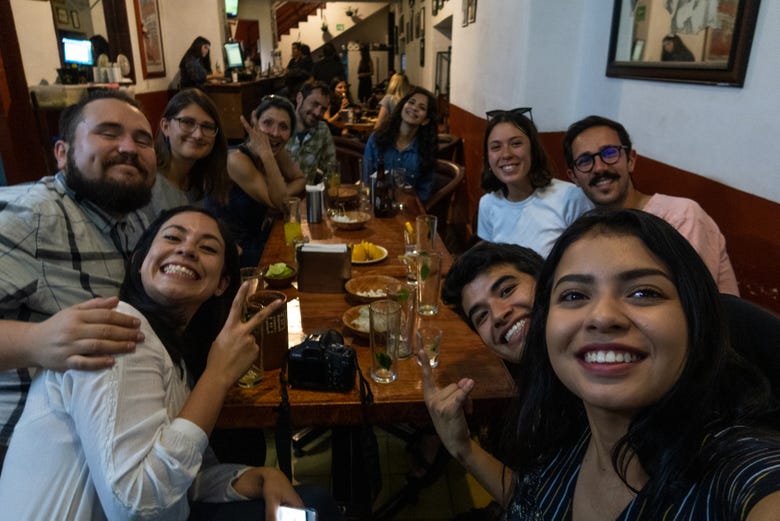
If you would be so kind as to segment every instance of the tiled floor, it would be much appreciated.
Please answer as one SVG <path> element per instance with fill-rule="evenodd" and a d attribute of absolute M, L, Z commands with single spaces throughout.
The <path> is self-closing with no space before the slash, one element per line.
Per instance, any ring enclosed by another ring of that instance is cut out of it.
<path fill-rule="evenodd" d="M 445 471 L 437 481 L 420 493 L 417 504 L 404 507 L 394 518 L 403 521 L 429 521 L 450 520 L 457 514 L 469 511 L 475 507 L 482 507 L 490 503 L 490 496 L 456 461 L 450 460 Z M 375 428 L 379 446 L 382 469 L 382 490 L 375 503 L 375 507 L 381 505 L 407 482 L 405 477 L 411 466 L 411 456 L 406 450 L 405 442 L 383 430 Z M 307 454 L 301 458 L 293 458 L 293 468 L 294 480 L 298 482 L 318 484 L 330 490 L 331 484 L 330 472 L 331 458 L 329 434 L 325 434 L 306 447 Z M 276 454 L 273 433 L 266 438 L 267 446 L 267 454 L 266 465 L 276 465 Z"/>

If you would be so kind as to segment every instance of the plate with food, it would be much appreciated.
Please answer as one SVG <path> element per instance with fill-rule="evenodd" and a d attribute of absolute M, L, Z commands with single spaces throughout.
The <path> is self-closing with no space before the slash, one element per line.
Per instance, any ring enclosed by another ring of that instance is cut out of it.
<path fill-rule="evenodd" d="M 353 264 L 360 265 L 372 264 L 380 262 L 388 257 L 388 251 L 383 247 L 364 240 L 359 243 L 353 244 L 351 258 Z"/>
<path fill-rule="evenodd" d="M 360 211 L 346 211 L 337 213 L 331 217 L 332 224 L 337 228 L 341 230 L 356 230 L 362 228 L 370 221 L 372 217 L 369 213 Z"/>
<path fill-rule="evenodd" d="M 348 332 L 358 338 L 368 339 L 370 327 L 369 316 L 369 305 L 360 305 L 352 307 L 345 311 L 342 317 L 342 322 Z"/>
<path fill-rule="evenodd" d="M 346 282 L 345 288 L 350 297 L 357 302 L 367 303 L 387 297 L 387 288 L 389 284 L 397 283 L 397 279 L 389 276 L 379 275 L 366 275 L 352 278 Z"/>

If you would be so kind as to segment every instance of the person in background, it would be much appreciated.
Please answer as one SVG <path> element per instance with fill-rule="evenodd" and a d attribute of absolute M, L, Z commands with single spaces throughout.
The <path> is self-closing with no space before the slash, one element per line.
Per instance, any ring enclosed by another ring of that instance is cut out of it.
<path fill-rule="evenodd" d="M 374 128 L 377 129 L 389 118 L 399 101 L 411 91 L 412 87 L 405 73 L 397 73 L 392 75 L 389 82 L 384 96 L 379 102 L 379 111 Z"/>
<path fill-rule="evenodd" d="M 208 79 L 213 79 L 220 78 L 221 75 L 212 73 L 210 54 L 210 41 L 201 36 L 197 36 L 194 40 L 182 58 L 179 64 L 180 80 L 180 86 L 182 89 L 192 87 L 200 88 L 205 84 Z"/>
<path fill-rule="evenodd" d="M 98 67 L 99 63 L 99 59 L 101 55 L 106 55 L 110 62 L 110 52 L 109 43 L 104 36 L 98 34 L 93 36 L 89 38 L 92 44 L 93 60 L 93 65 Z"/>
<path fill-rule="evenodd" d="M 425 202 L 430 197 L 433 185 L 438 138 L 436 101 L 433 95 L 427 90 L 417 87 L 401 100 L 386 123 L 369 137 L 364 153 L 363 164 L 363 179 L 366 183 L 376 169 L 381 155 L 386 171 L 401 167 L 406 169 L 405 185 L 415 189 L 420 201 Z"/>
<path fill-rule="evenodd" d="M 726 241 L 713 219 L 693 200 L 660 194 L 649 195 L 638 191 L 633 184 L 632 174 L 636 165 L 637 155 L 626 129 L 618 122 L 598 116 L 589 116 L 570 125 L 564 137 L 563 149 L 570 179 L 577 185 L 596 207 L 613 209 L 632 208 L 654 214 L 668 222 L 689 241 L 702 258 L 716 282 L 721 292 L 739 296 L 737 280 L 726 249 Z"/>
<path fill-rule="evenodd" d="M 358 75 L 358 98 L 361 103 L 365 103 L 372 95 L 372 79 L 374 71 L 373 63 L 371 58 L 368 44 L 362 44 L 360 47 L 360 58 L 357 71 Z"/>
<path fill-rule="evenodd" d="M 251 115 L 251 125 L 241 115 L 241 121 L 248 134 L 247 140 L 229 154 L 227 165 L 228 174 L 234 184 L 230 192 L 228 204 L 222 205 L 208 196 L 204 205 L 226 222 L 242 249 L 240 261 L 242 266 L 257 267 L 274 219 L 284 208 L 285 202 L 289 197 L 298 195 L 305 189 L 305 179 L 301 170 L 285 149 L 285 145 L 296 128 L 295 109 L 285 97 L 271 95 L 263 98 Z"/>
<path fill-rule="evenodd" d="M 292 42 L 292 57 L 288 63 L 287 69 L 288 73 L 292 69 L 299 69 L 305 72 L 309 78 L 312 74 L 313 62 L 311 55 L 310 47 L 300 42 Z"/>
<path fill-rule="evenodd" d="M 538 279 L 531 324 L 516 377 L 519 392 L 507 419 L 500 463 L 466 435 L 463 407 L 477 382 L 468 378 L 441 388 L 434 382 L 424 351 L 418 352 L 423 368 L 423 391 L 436 428 L 447 448 L 507 510 L 506 519 L 553 519 L 551 512 L 567 512 L 573 519 L 661 519 L 672 511 L 674 519 L 733 520 L 773 520 L 780 509 L 780 438 L 776 403 L 771 396 L 767 380 L 729 345 L 716 284 L 689 242 L 661 218 L 637 210 L 588 212 L 564 231 L 549 254 Z"/>
<path fill-rule="evenodd" d="M 560 233 L 578 217 L 591 208 L 592 204 L 573 184 L 553 178 L 548 166 L 547 156 L 541 145 L 534 122 L 523 114 L 525 109 L 507 111 L 499 110 L 489 112 L 484 144 L 484 167 L 481 185 L 485 193 L 479 201 L 477 236 L 482 240 L 517 244 L 531 248 L 542 256 L 546 256 Z"/>
<path fill-rule="evenodd" d="M 337 135 L 348 134 L 347 130 L 343 128 L 343 124 L 340 124 L 343 120 L 341 112 L 349 108 L 358 111 L 359 107 L 353 102 L 349 88 L 349 84 L 342 78 L 334 78 L 330 85 L 331 93 L 329 106 L 323 117 L 328 124 L 332 135 Z"/>
<path fill-rule="evenodd" d="M 677 35 L 668 35 L 663 38 L 662 47 L 663 45 L 661 60 L 664 61 L 676 61 L 691 62 L 695 61 L 694 55 L 683 42 L 681 38 Z"/>
<path fill-rule="evenodd" d="M 238 510 L 259 518 L 274 519 L 279 505 L 302 507 L 304 502 L 284 475 L 277 468 L 219 464 L 208 451 L 208 437 L 214 426 L 228 390 L 256 359 L 259 349 L 252 331 L 279 306 L 278 300 L 245 321 L 242 308 L 248 292 L 248 284 L 241 285 L 237 248 L 226 228 L 204 209 L 182 207 L 163 212 L 139 240 L 120 291 L 120 301 L 115 310 L 140 320 L 144 339 L 133 353 L 118 358 L 113 368 L 99 372 L 68 371 L 63 374 L 43 370 L 33 381 L 27 406 L 8 452 L 8 464 L 0 480 L 0 498 L 5 514 L 17 519 L 126 518 L 137 516 L 182 520 L 200 517 L 201 508 L 209 512 L 212 519 L 220 518 L 220 504 L 228 503 L 225 516 L 236 520 Z M 317 506 L 322 517 L 340 517 L 332 501 Z"/>
<path fill-rule="evenodd" d="M 161 202 L 165 209 L 201 201 L 206 195 L 225 204 L 231 183 L 227 173 L 227 141 L 220 121 L 218 109 L 210 98 L 198 89 L 183 89 L 172 98 L 164 110 L 155 142 L 158 177 L 153 189 L 158 195 L 155 199 Z"/>
<path fill-rule="evenodd" d="M 155 157 L 151 127 L 136 101 L 117 89 L 100 89 L 89 92 L 76 104 L 65 108 L 60 119 L 59 139 L 53 146 L 60 172 L 37 182 L 0 188 L 0 324 L 0 464 L 24 405 L 31 379 L 37 368 L 93 370 L 104 369 L 115 365 L 114 354 L 130 352 L 142 338 L 137 319 L 111 310 L 117 305 L 116 296 L 125 273 L 125 262 L 150 219 L 143 208 L 150 201 L 155 180 Z"/>
<path fill-rule="evenodd" d="M 297 93 L 299 92 L 305 83 L 311 81 L 311 75 L 302 69 L 297 68 L 287 69 L 285 76 L 285 86 L 274 94 L 286 97 L 295 105 Z"/>
<path fill-rule="evenodd" d="M 308 179 L 313 180 L 317 169 L 326 173 L 330 164 L 336 161 L 335 147 L 332 136 L 327 123 L 322 119 L 329 106 L 331 91 L 325 83 L 317 82 L 304 84 L 296 96 L 295 122 L 295 132 L 287 143 L 286 149 Z"/>
<path fill-rule="evenodd" d="M 312 71 L 312 75 L 316 81 L 320 81 L 328 85 L 332 85 L 332 82 L 337 78 L 345 78 L 345 73 L 344 68 L 336 48 L 331 42 L 326 42 L 322 49 L 323 55 L 322 59 L 314 63 Z"/>

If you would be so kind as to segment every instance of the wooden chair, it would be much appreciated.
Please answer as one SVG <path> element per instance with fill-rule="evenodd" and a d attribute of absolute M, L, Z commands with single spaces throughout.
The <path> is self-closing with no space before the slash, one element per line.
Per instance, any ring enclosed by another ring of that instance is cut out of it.
<path fill-rule="evenodd" d="M 335 136 L 333 138 L 336 151 L 336 158 L 339 164 L 342 183 L 353 183 L 361 179 L 361 175 L 360 166 L 364 151 L 365 145 L 358 140 L 345 137 Z"/>
<path fill-rule="evenodd" d="M 463 143 L 462 138 L 456 135 L 452 134 L 438 133 L 438 147 L 437 156 L 438 158 L 448 160 L 459 164 L 463 163 Z"/>
<path fill-rule="evenodd" d="M 456 190 L 463 181 L 465 177 L 465 168 L 462 166 L 451 161 L 437 158 L 434 176 L 434 184 L 432 192 L 429 198 L 424 205 L 426 212 L 439 216 L 439 225 L 450 223 L 452 204 Z"/>

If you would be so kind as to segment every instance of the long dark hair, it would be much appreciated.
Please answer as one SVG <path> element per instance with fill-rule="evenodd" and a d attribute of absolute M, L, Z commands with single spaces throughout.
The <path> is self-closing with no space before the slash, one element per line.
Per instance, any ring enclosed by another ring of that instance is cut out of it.
<path fill-rule="evenodd" d="M 418 141 L 419 163 L 420 172 L 432 171 L 435 167 L 438 142 L 438 117 L 436 99 L 430 91 L 420 87 L 415 87 L 398 102 L 390 116 L 375 133 L 375 140 L 380 154 L 394 146 L 399 133 L 402 120 L 402 112 L 405 105 L 415 94 L 421 94 L 427 97 L 427 113 L 428 123 L 419 127 L 415 136 Z"/>
<path fill-rule="evenodd" d="M 188 106 L 194 104 L 198 106 L 212 118 L 217 126 L 218 130 L 212 150 L 207 156 L 196 161 L 189 173 L 189 187 L 196 201 L 206 196 L 212 197 L 223 204 L 227 203 L 227 197 L 231 184 L 227 171 L 227 153 L 228 147 L 224 129 L 221 123 L 218 110 L 213 101 L 199 89 L 190 88 L 179 91 L 169 102 L 162 116 L 166 120 L 170 121 Z M 171 154 L 170 143 L 162 131 L 158 131 L 155 143 L 158 170 L 164 173 L 168 171 L 171 161 Z"/>
<path fill-rule="evenodd" d="M 234 297 L 240 285 L 239 262 L 237 246 L 227 227 L 207 210 L 193 206 L 182 206 L 163 211 L 145 231 L 136 245 L 119 292 L 120 299 L 131 305 L 145 316 L 176 365 L 183 359 L 188 370 L 197 379 L 203 372 L 210 347 L 226 321 Z M 213 296 L 203 303 L 189 322 L 185 325 L 183 316 L 176 310 L 156 302 L 148 295 L 142 283 L 140 269 L 158 232 L 164 224 L 174 216 L 184 212 L 195 212 L 209 216 L 217 223 L 219 231 L 225 243 L 223 275 L 229 279 L 228 289 L 219 296 Z"/>
<path fill-rule="evenodd" d="M 498 179 L 491 169 L 488 158 L 488 142 L 490 134 L 497 124 L 504 123 L 509 123 L 522 131 L 528 137 L 530 144 L 531 164 L 528 175 L 531 185 L 535 189 L 549 185 L 553 176 L 549 169 L 547 156 L 540 142 L 537 130 L 533 122 L 527 117 L 521 114 L 508 111 L 499 113 L 489 121 L 484 136 L 483 150 L 484 160 L 481 188 L 486 192 L 490 193 L 501 190 L 505 197 L 509 191 L 507 185 Z"/>
<path fill-rule="evenodd" d="M 204 68 L 209 74 L 212 73 L 210 55 L 210 41 L 204 37 L 198 35 L 194 40 L 182 58 L 179 65 L 180 69 L 184 68 L 186 61 L 190 58 L 197 58 L 201 63 Z M 202 45 L 209 45 L 209 50 L 205 56 L 202 56 Z"/>
<path fill-rule="evenodd" d="M 552 368 L 547 351 L 546 331 L 554 274 L 564 254 L 572 244 L 589 234 L 637 237 L 652 254 L 665 264 L 677 289 L 688 328 L 688 350 L 684 366 L 677 381 L 657 402 L 642 409 L 632 418 L 627 432 L 616 445 L 612 452 L 613 468 L 627 485 L 626 474 L 630 459 L 635 456 L 650 479 L 643 490 L 647 498 L 675 497 L 711 469 L 713 459 L 728 453 L 728 442 L 714 441 L 710 435 L 735 424 L 759 427 L 777 425 L 772 418 L 774 407 L 766 379 L 731 348 L 716 285 L 704 263 L 686 239 L 662 219 L 638 210 L 600 211 L 595 209 L 577 220 L 559 238 L 543 266 L 537 285 L 532 321 L 517 373 L 520 392 L 502 442 L 503 460 L 514 468 L 528 470 L 574 442 L 587 429 L 587 420 L 582 401 L 562 384 Z M 647 519 L 661 519 L 660 512 L 650 512 Z M 662 508 L 651 501 L 645 509 Z"/>

